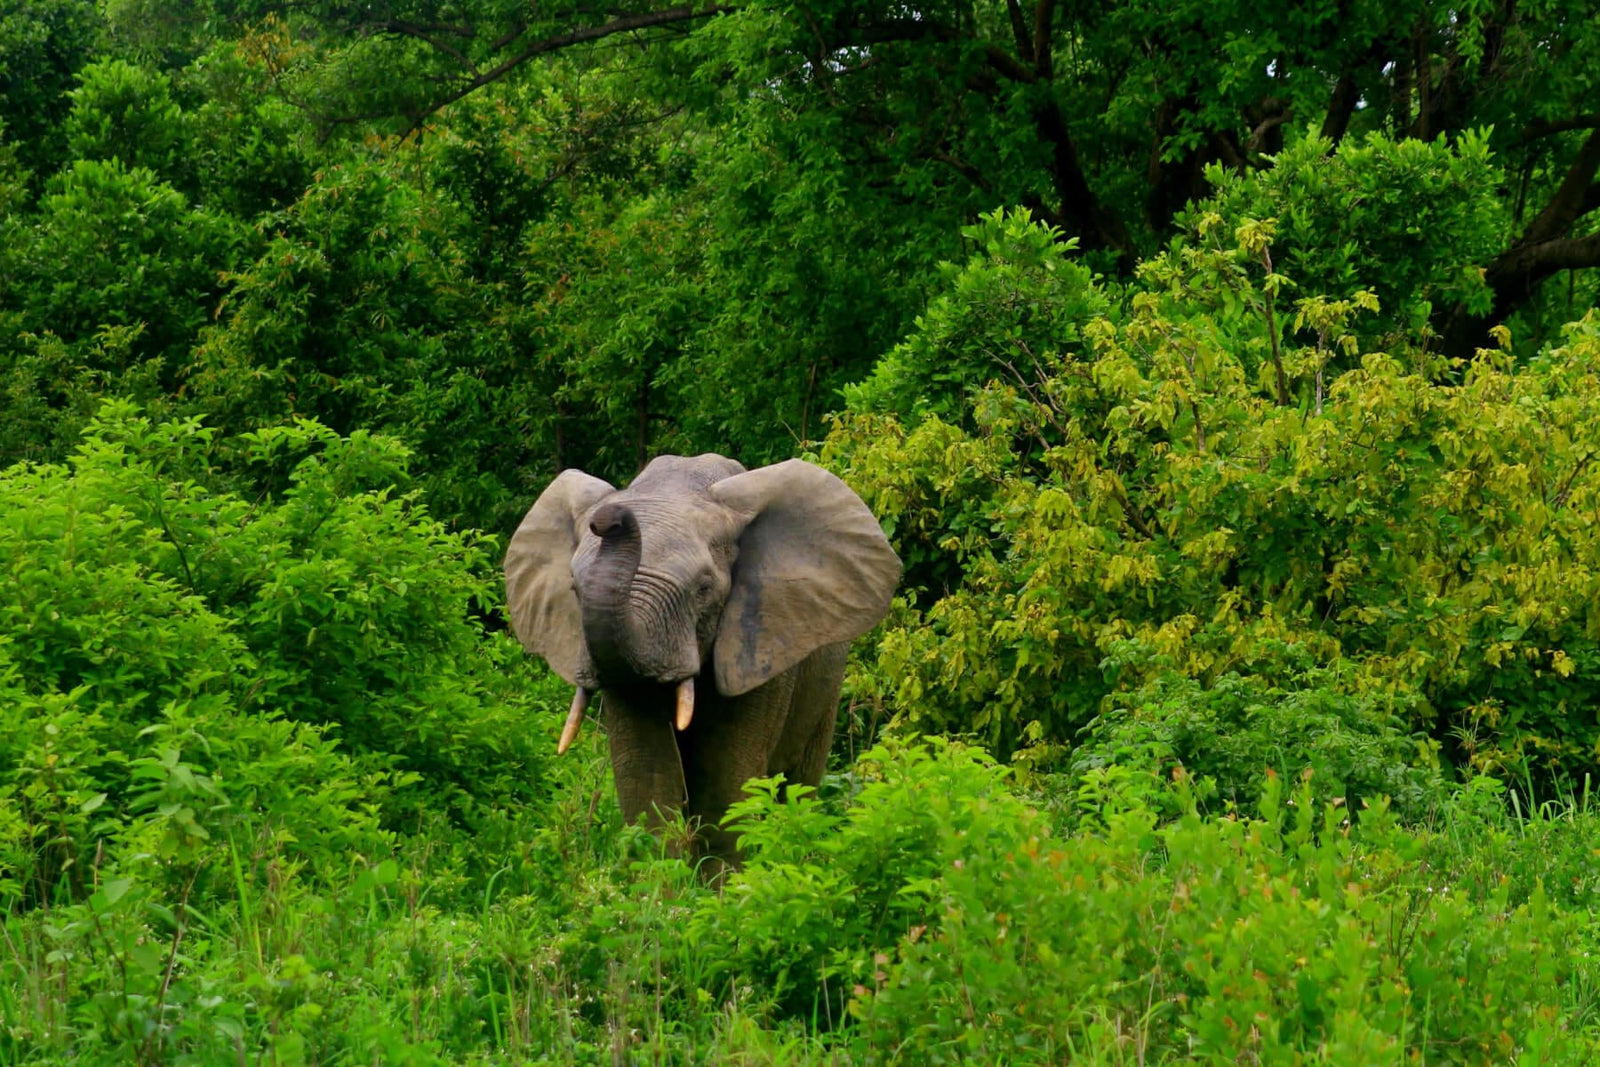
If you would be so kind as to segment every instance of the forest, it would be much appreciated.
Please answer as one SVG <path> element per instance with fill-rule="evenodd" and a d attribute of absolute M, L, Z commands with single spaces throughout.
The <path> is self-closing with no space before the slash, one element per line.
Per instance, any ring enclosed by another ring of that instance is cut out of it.
<path fill-rule="evenodd" d="M 0 0 L 0 1064 L 1562 1064 L 1600 1063 L 1600 191 L 1600 5 L 1570 0 L 1259 2 L 1255 0 L 623 1 L 401 0 Z M 502 560 L 522 513 L 568 467 L 623 485 L 653 456 L 704 451 L 757 466 L 801 456 L 839 476 L 867 503 L 905 567 L 887 618 L 853 645 L 828 772 L 814 791 L 755 780 L 734 812 L 745 864 L 717 883 L 680 858 L 690 827 L 625 825 L 600 728 L 556 755 L 571 689 L 508 634 Z"/>

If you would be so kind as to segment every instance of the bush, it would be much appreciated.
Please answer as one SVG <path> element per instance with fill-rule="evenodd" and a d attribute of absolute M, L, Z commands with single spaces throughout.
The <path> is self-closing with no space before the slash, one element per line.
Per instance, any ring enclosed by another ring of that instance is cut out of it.
<path fill-rule="evenodd" d="M 1160 673 L 1134 691 L 1111 693 L 1105 710 L 1084 729 L 1069 757 L 1070 780 L 1080 781 L 1096 769 L 1114 767 L 1146 773 L 1153 782 L 1180 773 L 1216 786 L 1222 800 L 1244 812 L 1253 812 L 1271 777 L 1309 781 L 1315 803 L 1343 803 L 1356 812 L 1368 798 L 1389 797 L 1396 812 L 1414 820 L 1429 813 L 1443 791 L 1432 738 L 1407 734 L 1407 724 L 1418 717 L 1414 695 L 1390 691 L 1345 663 L 1329 669 L 1304 662 L 1304 649 L 1285 649 L 1287 662 L 1302 661 L 1279 675 L 1228 672 L 1208 683 L 1171 671 Z M 1107 669 L 1115 671 L 1118 658 L 1139 653 L 1125 647 L 1108 658 Z"/>
<path fill-rule="evenodd" d="M 81 160 L 48 181 L 38 215 L 18 222 L 10 229 L 11 245 L 0 254 L 0 281 L 14 296 L 1 341 L 9 355 L 28 351 L 30 337 L 56 336 L 83 366 L 79 376 L 90 381 L 135 373 L 148 376 L 165 393 L 173 392 L 197 330 L 214 314 L 222 292 L 220 274 L 231 266 L 247 237 L 233 220 L 193 207 L 186 197 L 149 170 L 114 159 Z M 104 345 L 107 330 L 123 330 L 125 345 Z"/>
<path fill-rule="evenodd" d="M 437 515 L 464 526 L 512 526 L 527 498 L 512 493 L 525 452 L 508 428 L 521 415 L 498 389 L 508 384 L 507 339 L 492 291 L 468 273 L 458 212 L 435 192 L 408 181 L 400 161 L 338 165 L 321 172 L 312 188 L 270 225 L 274 233 L 254 262 L 229 278 L 231 289 L 214 325 L 201 336 L 185 388 L 191 408 L 234 433 L 294 424 L 297 418 L 311 418 L 342 434 L 363 429 L 401 438 L 420 455 L 420 480 Z"/>
<path fill-rule="evenodd" d="M 1342 806 L 1317 804 L 1307 784 L 1286 795 L 1283 778 L 1269 775 L 1260 794 L 1260 818 L 1200 814 L 1190 778 L 1180 773 L 1162 795 L 1181 815 L 1163 826 L 1155 811 L 1092 775 L 1069 831 L 1002 786 L 1005 773 L 972 749 L 937 743 L 874 749 L 856 767 L 866 784 L 844 812 L 830 812 L 810 796 L 783 805 L 768 787 L 742 806 L 749 865 L 720 895 L 697 902 L 690 935 L 713 952 L 720 982 L 740 976 L 781 1010 L 848 1027 L 837 1041 L 863 1062 L 1059 1062 L 1064 1055 L 1107 1063 L 1189 1058 L 1291 1062 L 1320 1055 L 1339 1062 L 1402 1061 L 1484 1062 L 1523 1057 L 1578 1065 L 1600 1048 L 1572 991 L 1595 988 L 1596 963 L 1573 947 L 1592 944 L 1586 916 L 1554 905 L 1538 881 L 1464 893 L 1451 877 L 1464 858 L 1443 835 L 1402 829 L 1379 797 L 1353 829 Z"/>
<path fill-rule="evenodd" d="M 360 433 L 345 439 L 311 423 L 227 442 L 249 460 L 288 469 L 283 493 L 254 500 L 205 486 L 209 465 L 223 444 L 195 421 L 155 423 L 125 405 L 109 405 L 89 427 L 69 466 L 14 466 L 0 475 L 0 555 L 9 562 L 0 615 L 0 682 L 10 687 L 0 744 L 0 783 L 25 805 L 10 845 L 24 874 L 16 891 L 48 895 L 64 877 L 82 891 L 101 841 L 118 841 L 157 816 L 200 842 L 226 835 L 282 834 L 290 854 L 334 871 L 346 849 L 370 854 L 387 847 L 383 826 L 415 828 L 442 815 L 473 823 L 503 805 L 541 796 L 543 750 L 524 730 L 526 669 L 509 641 L 487 642 L 469 613 L 494 597 L 479 539 L 446 532 L 394 484 L 405 481 L 405 453 L 392 442 Z M 190 796 L 147 810 L 150 791 L 163 782 Z"/>
<path fill-rule="evenodd" d="M 959 865 L 993 834 L 1020 845 L 1012 836 L 1024 820 L 1025 806 L 1005 786 L 1007 772 L 978 750 L 933 739 L 927 747 L 879 746 L 861 756 L 853 771 L 857 791 L 844 812 L 831 811 L 802 789 L 797 803 L 783 804 L 775 782 L 759 786 L 730 812 L 741 830 L 747 868 L 717 897 L 705 901 L 690 926 L 689 938 L 697 945 L 719 947 L 710 960 L 713 983 L 753 981 L 785 1012 L 840 1021 L 851 987 L 871 978 L 874 957 L 919 923 L 930 922 L 931 893 L 952 864 Z"/>
<path fill-rule="evenodd" d="M 965 264 L 943 263 L 939 265 L 939 290 L 907 339 L 880 358 L 868 378 L 844 391 L 849 411 L 889 413 L 910 424 L 932 415 L 949 424 L 973 427 L 970 395 L 992 380 L 1025 385 L 1086 353 L 1083 325 L 1109 312 L 1111 303 L 1085 266 L 1073 257 L 1076 241 L 1063 241 L 1059 232 L 1046 225 L 1033 223 L 1029 210 L 991 213 L 960 232 L 974 250 Z"/>
<path fill-rule="evenodd" d="M 191 176 L 190 144 L 183 112 L 172 98 L 170 81 L 164 73 L 137 66 L 120 59 L 108 59 L 87 65 L 76 76 L 81 85 L 70 93 L 74 106 L 63 125 L 70 150 L 78 160 L 118 160 L 127 168 L 139 167 L 152 171 L 174 186 L 187 187 Z"/>
<path fill-rule="evenodd" d="M 973 413 L 970 428 L 940 418 L 861 409 L 842 416 L 821 453 L 879 513 L 908 567 L 902 600 L 885 625 L 874 672 L 857 674 L 855 688 L 921 730 L 972 733 L 999 752 L 1069 743 L 1100 714 L 1168 671 L 1212 685 L 1219 677 L 1284 674 L 1284 649 L 1334 670 L 1347 661 L 1407 714 L 1400 734 L 1424 733 L 1445 743 L 1445 755 L 1476 770 L 1576 776 L 1594 768 L 1600 725 L 1581 710 L 1595 702 L 1594 584 L 1600 552 L 1583 510 L 1600 490 L 1589 456 L 1600 447 L 1591 410 L 1600 391 L 1600 327 L 1591 317 L 1571 326 L 1564 345 L 1523 364 L 1492 350 L 1463 365 L 1443 364 L 1420 346 L 1366 352 L 1351 326 L 1374 305 L 1370 292 L 1335 301 L 1312 295 L 1280 308 L 1290 282 L 1262 265 L 1273 226 L 1248 220 L 1231 233 L 1211 214 L 1186 242 L 1145 263 L 1124 311 L 1092 316 L 1080 326 L 1089 350 L 1055 349 L 1013 301 L 1011 330 L 1042 355 L 1031 380 L 953 381 Z M 1142 654 L 1118 661 L 1115 649 L 1138 646 Z M 932 356 L 921 380 L 937 381 Z"/>
<path fill-rule="evenodd" d="M 1380 311 L 1357 324 L 1364 337 L 1413 334 L 1426 323 L 1432 310 L 1461 303 L 1485 313 L 1493 299 L 1479 269 L 1499 252 L 1511 227 L 1497 193 L 1507 179 L 1490 152 L 1487 132 L 1469 134 L 1454 141 L 1391 140 L 1373 133 L 1358 144 L 1349 139 L 1334 153 L 1326 140 L 1306 137 L 1276 156 L 1273 167 L 1247 175 L 1215 164 L 1206 171 L 1213 194 L 1179 219 L 1195 226 L 1210 211 L 1229 219 L 1272 218 L 1279 224 L 1272 254 L 1280 271 L 1295 280 L 1304 294 L 1342 294 L 1363 288 L 1376 294 Z"/>

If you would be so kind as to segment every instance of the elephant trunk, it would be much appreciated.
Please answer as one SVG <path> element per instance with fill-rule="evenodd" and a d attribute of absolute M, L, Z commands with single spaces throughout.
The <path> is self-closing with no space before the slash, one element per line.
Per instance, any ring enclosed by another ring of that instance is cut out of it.
<path fill-rule="evenodd" d="M 601 541 L 598 555 L 579 591 L 584 639 L 598 677 L 612 683 L 636 678 L 636 669 L 629 654 L 630 645 L 631 591 L 641 556 L 641 536 L 637 518 L 626 504 L 611 501 L 597 509 L 591 519 L 590 529 Z"/>

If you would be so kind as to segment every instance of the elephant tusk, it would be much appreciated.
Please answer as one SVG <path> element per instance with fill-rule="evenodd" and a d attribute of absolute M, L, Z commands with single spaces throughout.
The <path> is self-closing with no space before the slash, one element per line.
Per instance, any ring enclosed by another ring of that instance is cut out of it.
<path fill-rule="evenodd" d="M 682 681 L 677 688 L 676 719 L 676 729 L 680 732 L 687 730 L 691 722 L 694 709 L 694 678 L 689 678 Z"/>
<path fill-rule="evenodd" d="M 564 725 L 558 745 L 558 755 L 564 754 L 577 736 L 590 698 L 589 691 L 580 685 L 574 695 L 568 716 Z"/>

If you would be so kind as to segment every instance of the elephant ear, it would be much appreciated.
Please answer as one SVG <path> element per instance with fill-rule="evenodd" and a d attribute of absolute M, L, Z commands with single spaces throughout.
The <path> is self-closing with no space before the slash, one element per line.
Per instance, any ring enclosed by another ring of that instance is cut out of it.
<path fill-rule="evenodd" d="M 567 469 L 554 480 L 531 507 L 510 540 L 504 564 L 507 604 L 513 629 L 526 650 L 542 656 L 559 676 L 571 684 L 590 684 L 592 680 L 579 677 L 590 669 L 583 641 L 581 618 L 570 567 L 580 536 L 579 520 L 601 499 L 615 491 L 609 483 L 574 469 Z"/>
<path fill-rule="evenodd" d="M 873 627 L 884 616 L 901 573 L 901 564 L 869 508 L 835 475 L 802 460 L 791 460 L 719 480 L 707 492 L 743 520 L 730 591 L 719 625 L 713 656 L 718 690 L 727 697 L 742 694 L 791 667 L 821 647 L 850 640 Z"/>

